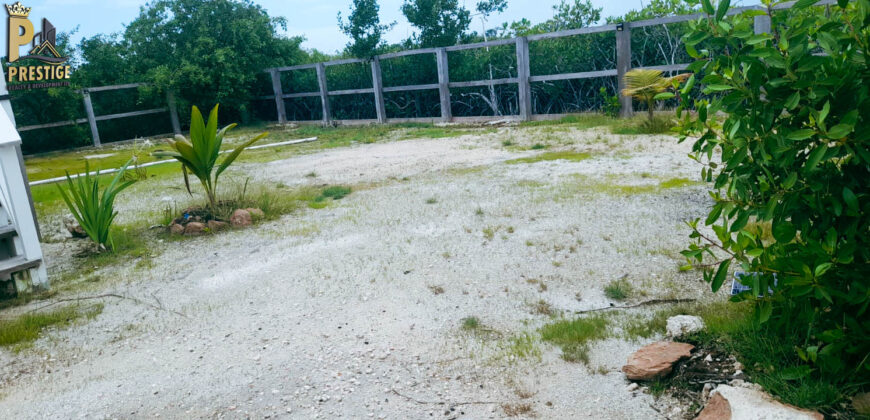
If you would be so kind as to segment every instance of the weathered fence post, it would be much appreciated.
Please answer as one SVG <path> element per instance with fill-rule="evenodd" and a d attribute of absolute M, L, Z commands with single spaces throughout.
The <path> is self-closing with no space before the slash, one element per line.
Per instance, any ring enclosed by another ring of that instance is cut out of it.
<path fill-rule="evenodd" d="M 328 125 L 332 119 L 329 100 L 327 81 L 325 73 L 325 66 L 322 62 L 316 64 L 316 69 L 320 92 L 320 95 L 322 103 L 322 110 L 323 116 L 322 120 L 324 125 Z"/>
<path fill-rule="evenodd" d="M 372 72 L 372 77 L 374 97 L 377 119 L 379 123 L 386 123 L 385 103 L 383 93 L 383 84 L 381 67 L 379 58 L 376 55 L 371 62 Z"/>
<path fill-rule="evenodd" d="M 618 94 L 620 100 L 621 108 L 620 117 L 629 117 L 633 115 L 633 106 L 631 96 L 626 96 L 621 93 L 625 86 L 625 82 L 624 78 L 626 73 L 631 70 L 631 32 L 629 22 L 617 24 L 616 35 L 616 49 L 617 57 L 616 62 Z"/>
<path fill-rule="evenodd" d="M 167 103 L 169 110 L 171 122 L 174 134 L 179 135 L 181 134 L 181 130 L 179 118 L 177 110 L 177 106 L 174 94 L 171 90 L 167 90 L 166 95 L 167 99 Z"/>
<path fill-rule="evenodd" d="M 436 53 L 437 63 L 438 79 L 440 99 L 441 115 L 442 121 L 447 122 L 452 121 L 452 113 L 449 83 L 449 70 L 447 52 L 445 48 L 439 48 Z"/>
<path fill-rule="evenodd" d="M 94 147 L 101 147 L 101 142 L 99 136 L 97 124 L 96 120 L 89 91 L 87 89 L 83 89 L 82 92 L 84 105 L 91 131 Z"/>
<path fill-rule="evenodd" d="M 769 15 L 759 15 L 754 17 L 754 33 L 759 34 L 770 33 L 772 25 L 771 18 Z"/>
<path fill-rule="evenodd" d="M 274 68 L 270 70 L 272 86 L 275 97 L 277 115 L 279 124 L 284 124 L 287 122 L 286 117 L 285 103 L 284 103 L 282 83 L 280 77 L 280 72 Z"/>
<path fill-rule="evenodd" d="M 529 38 L 519 36 L 516 40 L 516 50 L 518 74 L 518 90 L 519 112 L 521 120 L 526 121 L 530 121 L 532 116 L 532 104 L 530 78 Z"/>

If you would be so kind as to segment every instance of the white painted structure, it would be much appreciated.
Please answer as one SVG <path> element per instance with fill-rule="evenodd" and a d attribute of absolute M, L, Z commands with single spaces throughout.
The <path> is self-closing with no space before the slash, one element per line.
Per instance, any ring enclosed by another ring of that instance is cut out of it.
<path fill-rule="evenodd" d="M 3 72 L 0 70 L 0 105 L 4 109 L 0 114 L 0 284 L 6 283 L 12 278 L 17 293 L 31 292 L 34 288 L 46 289 L 50 286 L 44 263 L 34 211 L 31 202 L 20 148 L 21 138 L 16 128 Z"/>

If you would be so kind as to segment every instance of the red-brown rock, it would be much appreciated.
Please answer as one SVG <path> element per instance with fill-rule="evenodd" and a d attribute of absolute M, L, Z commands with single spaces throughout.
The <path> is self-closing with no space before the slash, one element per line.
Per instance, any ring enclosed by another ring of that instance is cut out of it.
<path fill-rule="evenodd" d="M 196 222 L 190 222 L 185 226 L 184 231 L 184 235 L 194 236 L 204 234 L 206 226 L 202 223 Z"/>
<path fill-rule="evenodd" d="M 710 398 L 704 408 L 695 420 L 731 420 L 732 413 L 730 405 L 726 399 L 722 395 L 717 393 Z"/>
<path fill-rule="evenodd" d="M 236 209 L 233 213 L 230 219 L 231 225 L 235 227 L 241 227 L 250 226 L 252 223 L 252 218 L 251 213 L 246 210 L 242 209 Z"/>
<path fill-rule="evenodd" d="M 691 356 L 691 351 L 695 348 L 691 344 L 672 342 L 656 342 L 641 348 L 632 355 L 622 369 L 629 380 L 647 381 L 668 375 L 672 371 L 674 364 L 680 360 Z"/>
<path fill-rule="evenodd" d="M 177 223 L 172 223 L 169 228 L 171 234 L 180 235 L 184 234 L 185 228 L 185 227 Z"/>
<path fill-rule="evenodd" d="M 207 222 L 207 226 L 210 231 L 217 232 L 225 229 L 229 226 L 228 223 L 220 221 L 214 220 L 210 220 Z"/>

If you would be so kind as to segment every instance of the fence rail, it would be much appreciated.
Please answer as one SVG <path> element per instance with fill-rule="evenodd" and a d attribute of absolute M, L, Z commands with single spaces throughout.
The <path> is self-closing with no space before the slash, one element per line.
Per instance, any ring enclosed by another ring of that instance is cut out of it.
<path fill-rule="evenodd" d="M 92 93 L 126 89 L 131 89 L 147 85 L 146 83 L 130 83 L 125 84 L 85 88 L 79 91 L 83 97 L 83 103 L 87 117 L 73 120 L 48 123 L 18 127 L 18 131 L 22 132 L 41 129 L 67 126 L 88 123 L 90 127 L 91 135 L 94 146 L 99 147 L 101 144 L 97 122 L 169 112 L 172 126 L 174 134 L 180 134 L 181 130 L 174 95 L 170 92 L 167 93 L 166 98 L 167 106 L 165 107 L 103 115 L 95 115 L 93 105 L 90 95 Z"/>
<path fill-rule="evenodd" d="M 624 75 L 631 70 L 631 29 L 685 22 L 703 18 L 704 14 L 669 16 L 646 20 L 603 25 L 562 31 L 437 48 L 425 48 L 388 53 L 376 56 L 369 60 L 353 58 L 265 69 L 271 76 L 273 94 L 256 97 L 260 100 L 274 100 L 279 123 L 288 123 L 284 100 L 314 97 L 320 98 L 323 124 L 333 122 L 329 100 L 329 96 L 360 95 L 373 95 L 377 119 L 363 119 L 342 121 L 350 124 L 422 121 L 481 121 L 488 117 L 453 117 L 451 106 L 451 89 L 505 85 L 516 85 L 518 90 L 518 115 L 509 116 L 521 120 L 546 119 L 553 116 L 534 114 L 532 107 L 531 83 L 616 77 L 619 93 L 624 87 Z M 616 68 L 591 71 L 537 75 L 532 75 L 530 69 L 529 42 L 608 32 L 615 32 Z M 517 77 L 456 82 L 450 82 L 448 53 L 453 52 L 512 45 L 516 47 Z M 171 91 L 166 94 L 166 107 L 104 115 L 95 115 L 89 94 L 107 91 L 137 88 L 146 83 L 131 83 L 116 85 L 85 88 L 81 90 L 87 118 L 18 127 L 19 132 L 89 123 L 94 146 L 101 146 L 97 122 L 168 112 L 174 133 L 181 133 L 175 99 Z M 382 80 L 381 61 L 409 56 L 435 54 L 438 79 L 436 83 L 385 87 Z M 384 93 L 419 91 L 424 90 L 439 90 L 441 114 L 439 118 L 387 118 L 384 100 Z M 367 63 L 371 66 L 372 88 L 329 90 L 326 77 L 326 67 Z M 317 74 L 318 92 L 283 92 L 280 73 L 314 69 Z M 771 31 L 771 21 L 768 15 L 754 16 L 754 31 L 759 34 Z M 669 72 L 682 71 L 688 67 L 689 63 L 675 63 L 665 65 L 641 67 Z M 620 94 L 621 116 L 630 116 L 633 112 L 631 98 Z M 735 15 L 751 10 L 767 10 L 761 6 L 733 7 L 727 15 Z M 795 1 L 774 5 L 773 10 L 791 9 Z M 836 4 L 835 0 L 823 0 L 815 4 L 825 6 Z"/>
<path fill-rule="evenodd" d="M 374 94 L 377 122 L 419 120 L 427 119 L 398 119 L 388 118 L 384 109 L 383 98 L 384 93 L 426 90 L 439 90 L 441 109 L 440 121 L 454 121 L 451 110 L 450 89 L 502 85 L 518 85 L 519 115 L 511 116 L 524 120 L 547 118 L 532 111 L 531 83 L 611 77 L 616 76 L 622 110 L 620 116 L 629 116 L 633 113 L 632 99 L 621 94 L 624 87 L 624 75 L 631 70 L 631 32 L 633 28 L 642 28 L 657 25 L 665 25 L 701 19 L 705 15 L 698 13 L 685 15 L 669 16 L 646 20 L 603 25 L 513 38 L 436 48 L 427 48 L 389 53 L 376 56 L 371 60 L 353 59 L 343 59 L 311 64 L 272 68 L 265 71 L 272 74 L 273 95 L 260 97 L 260 99 L 275 99 L 279 123 L 287 123 L 287 118 L 284 100 L 307 97 L 320 97 L 323 111 L 322 122 L 327 125 L 333 120 L 329 106 L 329 96 L 364 94 Z M 529 42 L 607 32 L 614 32 L 616 40 L 616 68 L 592 71 L 541 75 L 530 75 Z M 510 45 L 515 45 L 517 62 L 517 77 L 457 82 L 450 82 L 447 53 L 451 52 Z M 384 87 L 381 72 L 381 61 L 408 56 L 434 53 L 438 69 L 438 83 L 403 86 Z M 330 91 L 323 71 L 327 66 L 370 63 L 374 88 Z M 284 93 L 280 78 L 280 73 L 316 68 L 319 91 Z M 754 16 L 754 29 L 756 33 L 770 32 L 771 23 L 769 15 Z M 689 63 L 675 63 L 665 65 L 640 67 L 668 72 L 682 71 L 688 68 Z M 763 6 L 734 7 L 726 14 L 735 15 L 752 10 L 767 11 Z M 776 5 L 773 10 L 791 9 L 795 1 Z M 835 0 L 822 0 L 815 5 L 835 5 Z M 343 122 L 358 122 L 371 120 L 349 120 Z"/>

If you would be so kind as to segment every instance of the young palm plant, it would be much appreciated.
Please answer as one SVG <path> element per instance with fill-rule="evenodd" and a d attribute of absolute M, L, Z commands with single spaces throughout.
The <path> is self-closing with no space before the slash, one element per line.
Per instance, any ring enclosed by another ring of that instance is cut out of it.
<path fill-rule="evenodd" d="M 130 159 L 115 176 L 111 183 L 101 192 L 98 172 L 92 176 L 90 172 L 89 165 L 86 160 L 85 175 L 80 176 L 73 180 L 67 171 L 67 191 L 58 185 L 61 196 L 71 212 L 82 228 L 98 249 L 114 249 L 111 233 L 111 226 L 118 212 L 114 211 L 114 200 L 121 191 L 132 185 L 135 181 L 122 181 L 127 168 L 135 159 Z"/>
<path fill-rule="evenodd" d="M 667 91 L 675 88 L 691 74 L 682 74 L 671 77 L 664 77 L 661 70 L 641 69 L 634 69 L 625 74 L 624 79 L 626 88 L 621 93 L 626 96 L 631 96 L 646 103 L 648 112 L 648 117 L 651 122 L 654 118 L 654 106 L 656 100 L 670 99 L 676 95 Z"/>
<path fill-rule="evenodd" d="M 219 177 L 247 147 L 269 134 L 264 132 L 245 142 L 237 147 L 223 159 L 218 166 L 217 162 L 225 133 L 238 125 L 233 123 L 218 131 L 217 127 L 218 121 L 218 104 L 212 110 L 206 123 L 196 105 L 192 107 L 190 135 L 190 141 L 179 135 L 169 142 L 174 151 L 164 151 L 154 152 L 152 156 L 174 158 L 181 162 L 185 185 L 191 194 L 188 171 L 199 179 L 206 193 L 211 211 L 215 211 L 217 207 L 216 191 Z"/>

